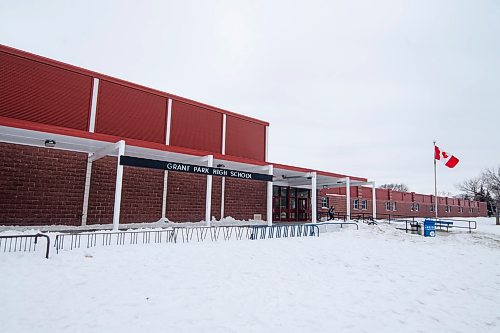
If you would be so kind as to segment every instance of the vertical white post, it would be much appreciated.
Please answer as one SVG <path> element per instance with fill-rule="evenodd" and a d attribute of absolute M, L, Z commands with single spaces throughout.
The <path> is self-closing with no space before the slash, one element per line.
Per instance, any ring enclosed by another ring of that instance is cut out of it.
<path fill-rule="evenodd" d="M 223 114 L 222 135 L 221 155 L 225 155 L 226 151 L 226 136 L 227 118 L 226 114 Z M 225 193 L 225 177 L 222 177 L 221 184 L 221 211 L 220 215 L 221 221 L 224 217 Z"/>
<path fill-rule="evenodd" d="M 206 224 L 209 228 L 210 227 L 211 219 L 211 205 L 212 185 L 212 175 L 207 175 L 206 197 L 206 205 L 205 216 Z M 208 167 L 213 167 L 213 155 L 208 155 L 207 158 L 207 163 Z"/>
<path fill-rule="evenodd" d="M 267 184 L 267 210 L 266 214 L 268 225 L 268 226 L 272 226 L 273 217 L 272 215 L 273 185 L 273 181 L 268 181 Z M 272 176 L 273 174 L 273 165 L 269 165 L 268 168 L 268 174 Z"/>
<path fill-rule="evenodd" d="M 346 177 L 346 208 L 347 220 L 348 222 L 351 218 L 351 204 L 350 185 L 350 178 L 348 177 Z"/>
<path fill-rule="evenodd" d="M 312 172 L 311 175 L 312 176 L 311 181 L 312 186 L 311 187 L 311 191 L 312 191 L 311 195 L 312 199 L 311 206 L 312 213 L 311 220 L 312 223 L 317 223 L 317 176 L 316 172 Z"/>
<path fill-rule="evenodd" d="M 163 190 L 162 195 L 162 211 L 161 222 L 166 222 L 167 220 L 166 213 L 168 182 L 168 172 L 166 169 L 164 172 Z M 171 120 L 172 100 L 169 98 L 167 101 L 167 118 L 166 129 L 165 144 L 168 145 L 170 144 L 170 140 Z"/>
<path fill-rule="evenodd" d="M 84 193 L 83 203 L 82 214 L 81 226 L 86 226 L 88 217 L 88 205 L 90 193 L 91 175 L 92 166 L 92 162 L 88 157 L 87 161 L 87 165 L 85 182 Z"/>
<path fill-rule="evenodd" d="M 225 194 L 225 177 L 222 177 L 221 184 L 221 211 L 220 215 L 221 221 L 224 217 L 224 212 Z"/>
<path fill-rule="evenodd" d="M 170 141 L 171 125 L 172 106 L 172 100 L 170 99 L 168 99 L 167 108 L 167 115 L 166 134 L 166 141 L 165 139 L 166 145 L 170 145 Z"/>
<path fill-rule="evenodd" d="M 373 208 L 372 206 L 373 214 L 373 219 L 376 219 L 377 210 L 376 193 L 376 187 L 375 182 L 372 182 L 372 202 Z"/>
<path fill-rule="evenodd" d="M 120 139 L 118 147 L 117 168 L 116 178 L 115 193 L 114 207 L 113 214 L 113 230 L 118 230 L 119 228 L 120 209 L 121 201 L 122 190 L 123 174 L 123 165 L 120 164 L 120 157 L 125 154 L 125 141 Z"/>
<path fill-rule="evenodd" d="M 222 141 L 221 150 L 221 154 L 225 155 L 226 145 L 226 123 L 227 121 L 226 114 L 223 114 L 222 134 Z"/>
<path fill-rule="evenodd" d="M 265 131 L 265 161 L 268 161 L 268 151 L 269 135 L 269 126 L 266 126 Z"/>
<path fill-rule="evenodd" d="M 166 170 L 165 169 L 164 174 L 163 190 L 162 203 L 162 211 L 161 222 L 166 222 L 166 210 L 167 198 L 168 178 L 168 171 Z"/>
<path fill-rule="evenodd" d="M 99 79 L 95 78 L 93 80 L 93 87 L 91 103 L 91 109 L 89 127 L 89 132 L 94 133 L 95 129 L 96 112 L 97 108 L 98 91 L 99 85 Z"/>

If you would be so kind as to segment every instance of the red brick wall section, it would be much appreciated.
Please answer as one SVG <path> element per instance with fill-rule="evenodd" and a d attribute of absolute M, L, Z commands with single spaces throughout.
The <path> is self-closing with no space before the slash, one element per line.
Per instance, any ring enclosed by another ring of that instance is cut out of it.
<path fill-rule="evenodd" d="M 50 225 L 55 224 L 80 225 L 80 219 L 82 208 L 85 176 L 86 160 L 87 155 L 48 148 L 38 148 L 4 143 L 0 143 L 0 225 Z"/>
<path fill-rule="evenodd" d="M 174 172 L 169 172 L 167 190 L 167 218 L 173 222 L 197 222 L 205 220 L 206 194 L 206 189 L 207 177 L 202 175 Z M 221 199 L 221 189 L 222 177 L 212 176 L 211 218 L 220 219 Z"/>
<path fill-rule="evenodd" d="M 387 214 L 404 216 L 431 217 L 435 216 L 435 212 L 430 210 L 434 196 L 414 193 L 407 193 L 377 189 L 377 213 L 380 218 Z M 446 198 L 440 197 L 438 207 L 438 215 L 442 217 L 470 217 L 487 216 L 486 207 L 485 203 L 464 201 L 453 198 Z M 372 214 L 372 198 L 370 188 L 365 187 L 358 191 L 351 191 L 351 214 L 363 213 Z M 326 196 L 329 198 L 329 202 L 335 206 L 336 212 L 346 213 L 345 192 L 345 188 L 335 188 L 331 189 L 322 189 L 318 198 L 318 212 L 325 212 L 328 210 L 321 208 L 321 197 Z M 396 203 L 397 210 L 386 211 L 386 203 L 387 201 Z M 367 210 L 361 209 L 361 200 L 367 199 Z M 353 203 L 356 198 L 360 200 L 359 209 L 354 209 Z M 420 203 L 419 211 L 412 210 L 412 203 Z M 450 207 L 450 211 L 446 212 L 446 201 Z M 463 207 L 463 212 L 460 212 L 459 207 Z M 473 208 L 473 212 L 469 212 L 469 208 Z M 326 194 L 336 194 L 335 196 Z"/>
<path fill-rule="evenodd" d="M 174 172 L 169 172 L 167 191 L 167 218 L 174 222 L 197 222 L 205 219 L 206 176 L 194 174 Z"/>
<path fill-rule="evenodd" d="M 163 171 L 151 169 L 128 167 L 124 167 L 121 208 L 120 211 L 120 223 L 157 222 L 161 217 L 161 213 L 163 189 Z M 115 189 L 117 161 L 115 157 L 106 157 L 93 162 L 92 171 L 88 213 L 87 224 L 105 224 L 112 223 Z"/>
<path fill-rule="evenodd" d="M 262 214 L 262 219 L 266 221 L 266 209 L 267 205 L 266 201 L 267 193 L 267 183 L 260 181 L 251 181 L 232 178 L 226 178 L 225 195 L 225 215 L 226 217 L 230 216 L 239 220 L 245 220 L 252 219 L 254 214 Z"/>
<path fill-rule="evenodd" d="M 148 222 L 156 222 L 161 218 L 163 189 L 164 171 L 160 170 L 129 167 L 124 167 L 124 173 L 122 194 L 121 213 L 120 217 L 121 223 Z"/>

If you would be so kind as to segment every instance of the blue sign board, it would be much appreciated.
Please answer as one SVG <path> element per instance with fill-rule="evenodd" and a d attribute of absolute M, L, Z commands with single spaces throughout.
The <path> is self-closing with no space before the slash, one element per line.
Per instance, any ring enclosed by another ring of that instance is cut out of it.
<path fill-rule="evenodd" d="M 437 223 L 433 220 L 426 219 L 425 221 L 424 219 L 424 237 L 435 237 L 435 229 L 436 231 L 435 223 Z"/>

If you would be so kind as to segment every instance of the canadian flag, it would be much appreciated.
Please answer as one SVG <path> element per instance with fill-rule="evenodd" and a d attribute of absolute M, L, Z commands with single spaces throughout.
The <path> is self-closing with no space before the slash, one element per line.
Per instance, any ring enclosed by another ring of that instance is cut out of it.
<path fill-rule="evenodd" d="M 439 147 L 435 146 L 435 159 L 437 160 L 441 160 L 446 166 L 450 168 L 454 168 L 458 163 L 459 159 L 453 155 L 450 154 L 440 150 Z"/>

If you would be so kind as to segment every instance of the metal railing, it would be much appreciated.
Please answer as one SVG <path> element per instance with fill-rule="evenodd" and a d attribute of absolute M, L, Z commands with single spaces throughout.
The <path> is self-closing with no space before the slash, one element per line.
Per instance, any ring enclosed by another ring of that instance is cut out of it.
<path fill-rule="evenodd" d="M 0 250 L 4 249 L 3 252 L 27 252 L 36 251 L 36 246 L 38 243 L 38 238 L 42 238 L 46 239 L 46 243 L 45 258 L 49 259 L 50 245 L 50 238 L 46 235 L 38 233 L 34 235 L 14 235 L 0 236 Z"/>
<path fill-rule="evenodd" d="M 325 231 L 328 231 L 328 226 L 332 225 L 339 226 L 341 227 L 339 228 L 343 228 L 344 225 L 352 225 L 356 226 L 356 230 L 359 230 L 359 227 L 357 223 L 353 222 L 323 222 L 314 224 L 313 225 L 320 227 L 325 226 Z"/>
<path fill-rule="evenodd" d="M 70 250 L 83 247 L 90 248 L 98 246 L 124 245 L 147 244 L 153 243 L 157 244 L 164 243 L 181 243 L 212 241 L 225 240 L 235 240 L 250 239 L 248 240 L 279 238 L 296 237 L 319 236 L 320 231 L 316 225 L 310 224 L 282 224 L 270 226 L 264 225 L 258 225 L 197 227 L 174 227 L 169 229 L 155 230 L 150 230 L 106 232 L 77 232 L 63 233 L 56 235 L 55 242 L 56 253 L 63 249 Z"/>
<path fill-rule="evenodd" d="M 347 213 L 338 211 L 340 212 L 335 211 L 333 215 L 334 215 L 334 220 L 340 220 L 347 221 Z M 319 220 L 323 216 L 327 218 L 327 222 L 331 220 L 328 220 L 329 216 L 328 212 L 317 212 L 317 216 Z"/>
<path fill-rule="evenodd" d="M 468 229 L 470 234 L 473 230 L 477 229 L 477 225 L 476 221 L 472 220 L 466 220 L 442 218 L 437 219 L 433 218 L 429 220 L 435 221 L 436 229 L 449 231 L 450 228 Z M 405 222 L 405 228 L 396 228 L 402 230 L 416 232 L 418 233 L 422 227 L 423 222 L 416 221 L 413 219 L 394 219 L 391 221 L 398 222 Z"/>
<path fill-rule="evenodd" d="M 250 239 L 282 238 L 293 237 L 300 237 L 315 236 L 319 237 L 320 232 L 318 226 L 314 224 L 283 224 L 285 225 L 262 226 L 251 226 Z"/>
<path fill-rule="evenodd" d="M 100 232 L 85 232 L 77 233 L 73 232 L 60 234 L 56 235 L 54 246 L 58 254 L 59 250 L 66 249 L 71 250 L 82 247 L 82 245 L 88 248 L 99 246 L 124 245 L 149 244 L 152 243 L 165 243 L 176 242 L 176 235 L 174 230 L 165 230 L 137 231 Z"/>
<path fill-rule="evenodd" d="M 449 228 L 468 229 L 469 233 L 473 232 L 471 231 L 477 229 L 477 225 L 476 221 L 472 220 L 463 220 L 457 219 L 443 218 L 439 218 L 437 219 L 433 219 L 436 223 L 436 227 L 440 229 L 438 230 L 443 230 L 443 228 L 446 228 L 446 231 L 449 231 Z"/>

